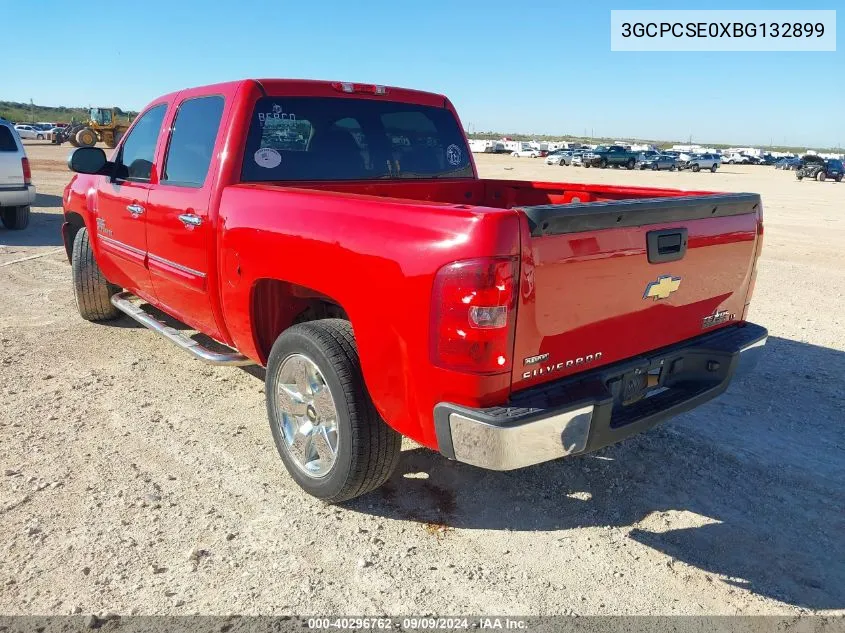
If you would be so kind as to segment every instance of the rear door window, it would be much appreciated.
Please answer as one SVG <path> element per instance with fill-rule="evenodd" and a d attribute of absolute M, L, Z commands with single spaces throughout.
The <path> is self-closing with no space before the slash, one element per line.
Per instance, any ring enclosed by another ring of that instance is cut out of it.
<path fill-rule="evenodd" d="M 201 187 L 206 179 L 214 149 L 223 111 L 224 101 L 221 96 L 210 96 L 186 100 L 180 106 L 173 125 L 162 181 L 169 184 L 196 187 Z"/>
<path fill-rule="evenodd" d="M 258 100 L 252 118 L 242 170 L 242 181 L 298 181 L 400 179 L 474 177 L 465 138 L 455 118 L 449 109 L 373 99 L 340 97 L 267 97 Z"/>

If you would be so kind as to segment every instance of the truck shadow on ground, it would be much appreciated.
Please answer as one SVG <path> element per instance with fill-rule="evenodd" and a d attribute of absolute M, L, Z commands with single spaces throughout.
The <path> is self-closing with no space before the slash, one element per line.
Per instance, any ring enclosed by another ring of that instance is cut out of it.
<path fill-rule="evenodd" d="M 591 455 L 552 462 L 514 472 L 491 472 L 450 461 L 423 447 L 405 451 L 395 475 L 380 491 L 346 504 L 349 509 L 424 524 L 428 531 L 448 538 L 449 528 L 520 531 L 561 531 L 554 542 L 544 537 L 541 547 L 572 547 L 566 532 L 577 528 L 607 526 L 626 529 L 628 538 L 677 560 L 723 577 L 725 582 L 794 605 L 816 609 L 845 608 L 845 482 L 845 425 L 841 425 L 842 377 L 845 373 L 845 353 L 779 338 L 770 338 L 767 352 L 753 374 L 736 382 L 721 398 L 649 432 Z"/>
<path fill-rule="evenodd" d="M 29 224 L 24 230 L 8 230 L 0 225 L 0 245 L 11 246 L 63 246 L 61 228 L 63 221 L 62 213 L 51 213 L 35 210 L 35 205 L 49 208 L 54 205 L 49 201 L 42 201 L 41 198 L 58 198 L 58 206 L 61 207 L 61 197 L 38 194 L 36 202 L 31 211 Z"/>
<path fill-rule="evenodd" d="M 32 206 L 43 208 L 62 208 L 62 197 L 58 195 L 36 193 L 36 199 Z"/>

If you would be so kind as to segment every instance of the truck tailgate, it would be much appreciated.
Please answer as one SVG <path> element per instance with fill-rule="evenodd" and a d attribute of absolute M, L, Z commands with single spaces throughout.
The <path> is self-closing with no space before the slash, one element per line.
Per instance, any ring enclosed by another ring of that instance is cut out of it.
<path fill-rule="evenodd" d="M 515 332 L 512 390 L 518 390 L 648 352 L 742 320 L 753 281 L 758 241 L 758 221 L 762 216 L 760 197 L 755 194 L 701 194 L 693 196 L 523 207 L 521 280 Z"/>

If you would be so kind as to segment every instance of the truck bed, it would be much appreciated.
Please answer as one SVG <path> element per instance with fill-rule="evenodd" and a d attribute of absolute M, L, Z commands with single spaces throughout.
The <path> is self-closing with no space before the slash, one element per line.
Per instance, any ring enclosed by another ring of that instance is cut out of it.
<path fill-rule="evenodd" d="M 758 194 L 731 193 L 485 179 L 450 180 L 302 183 L 290 191 L 336 194 L 341 200 L 377 198 L 401 204 L 450 206 L 455 213 L 490 213 L 491 208 L 513 210 L 519 214 L 520 276 L 511 371 L 511 390 L 516 391 L 598 367 L 682 341 L 744 320 L 754 279 L 762 207 Z"/>
<path fill-rule="evenodd" d="M 299 182 L 294 186 L 299 189 L 309 189 L 348 195 L 358 195 L 407 200 L 508 209 L 515 207 L 655 198 L 712 195 L 709 191 L 686 191 L 657 188 L 592 185 L 580 183 L 562 183 L 491 179 L 407 180 L 402 181 L 310 182 Z M 253 186 L 267 187 L 268 183 Z"/>

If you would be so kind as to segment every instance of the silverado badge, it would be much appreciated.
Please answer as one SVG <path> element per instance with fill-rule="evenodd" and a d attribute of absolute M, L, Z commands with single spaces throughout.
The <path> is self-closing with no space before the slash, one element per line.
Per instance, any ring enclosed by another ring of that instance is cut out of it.
<path fill-rule="evenodd" d="M 655 301 L 669 297 L 669 295 L 679 289 L 681 278 L 668 275 L 662 275 L 655 281 L 650 282 L 646 287 L 643 299 L 651 298 Z"/>
<path fill-rule="evenodd" d="M 707 316 L 702 319 L 702 329 L 706 329 L 735 319 L 735 315 L 726 310 L 720 311 L 716 310 L 713 314 Z"/>

